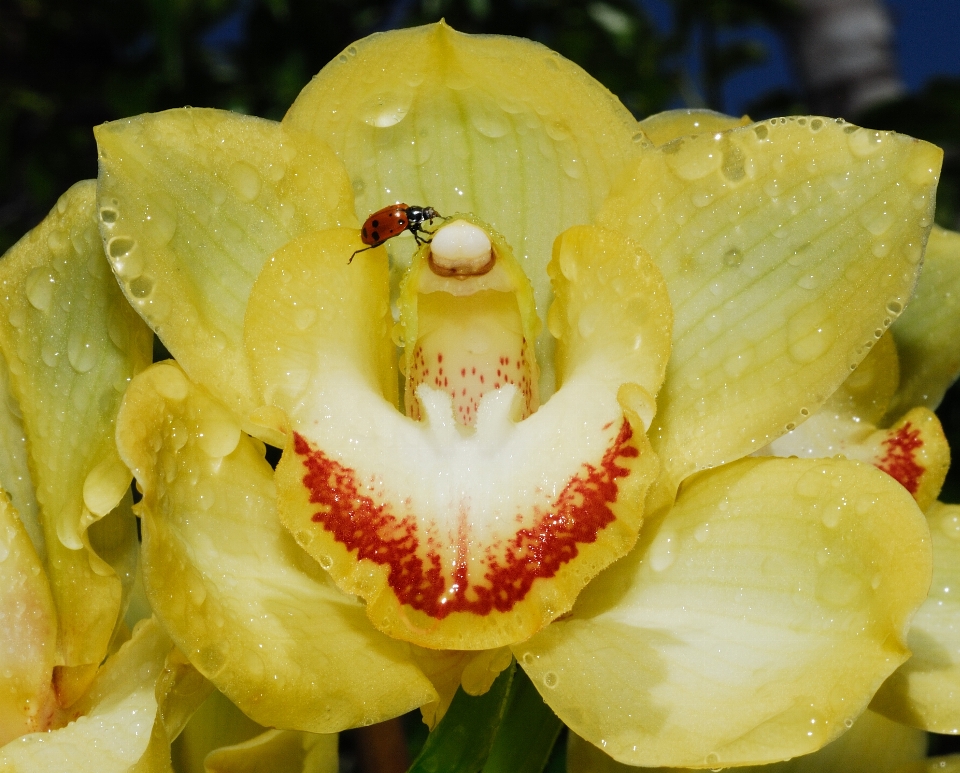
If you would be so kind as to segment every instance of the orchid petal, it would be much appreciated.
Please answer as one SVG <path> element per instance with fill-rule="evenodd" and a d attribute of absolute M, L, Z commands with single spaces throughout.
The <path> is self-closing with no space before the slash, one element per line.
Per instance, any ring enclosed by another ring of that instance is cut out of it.
<path fill-rule="evenodd" d="M 130 477 L 114 446 L 114 418 L 129 379 L 149 362 L 152 335 L 124 300 L 104 258 L 97 226 L 94 183 L 90 180 L 71 187 L 43 222 L 9 250 L 0 267 L 0 345 L 9 369 L 10 389 L 21 414 L 32 479 L 40 509 L 46 569 L 57 608 L 59 645 L 63 667 L 58 673 L 60 700 L 66 706 L 83 691 L 104 657 L 121 608 L 122 585 L 111 565 L 93 550 L 91 526 L 113 510 L 128 491 Z M 115 558 L 123 563 L 137 540 L 130 510 L 113 516 L 121 521 L 111 540 L 120 539 Z"/>
<path fill-rule="evenodd" d="M 551 295 L 545 272 L 555 236 L 571 225 L 592 222 L 616 175 L 646 140 L 630 113 L 609 92 L 577 66 L 539 44 L 517 38 L 464 35 L 443 23 L 374 35 L 349 47 L 310 82 L 291 107 L 283 122 L 310 132 L 331 145 L 344 163 L 353 182 L 357 216 L 362 219 L 387 204 L 399 201 L 435 207 L 443 215 L 470 211 L 502 233 L 513 246 L 534 290 L 541 319 L 545 316 Z M 394 239 L 387 244 L 398 279 L 410 265 L 413 250 L 409 240 Z M 540 340 L 543 400 L 552 392 L 548 336 Z"/>
<path fill-rule="evenodd" d="M 322 571 L 280 526 L 275 510 L 273 473 L 263 456 L 263 445 L 243 435 L 229 411 L 199 387 L 192 385 L 174 364 L 155 365 L 130 384 L 118 421 L 118 443 L 144 494 L 138 510 L 143 519 L 143 574 L 148 597 L 165 627 L 191 662 L 250 717 L 264 725 L 329 732 L 388 719 L 437 698 L 432 686 L 411 660 L 409 646 L 378 634 L 366 621 L 361 603 L 337 590 Z"/>
<path fill-rule="evenodd" d="M 914 619 L 907 639 L 914 656 L 898 669 L 882 686 L 871 707 L 897 721 L 939 733 L 960 734 L 960 602 L 956 598 L 960 585 L 960 506 L 935 503 L 926 514 L 930 525 L 934 557 L 933 579 L 928 597 Z"/>
<path fill-rule="evenodd" d="M 597 272 L 590 281 L 560 283 L 555 328 L 564 332 L 564 384 L 548 403 L 522 422 L 509 417 L 513 388 L 489 391 L 481 403 L 475 432 L 462 434 L 454 427 L 450 398 L 438 390 L 426 421 L 415 422 L 395 409 L 387 362 L 390 351 L 387 270 L 381 261 L 346 262 L 357 236 L 341 230 L 301 236 L 274 253 L 258 279 L 249 303 L 246 332 L 253 368 L 293 436 L 276 471 L 280 520 L 344 591 L 366 598 L 369 618 L 385 634 L 431 648 L 488 649 L 523 640 L 569 608 L 586 581 L 633 546 L 641 522 L 644 493 L 656 475 L 657 463 L 642 432 L 644 413 L 652 414 L 654 400 L 643 387 L 658 388 L 669 339 L 669 308 L 663 283 L 651 262 L 616 235 L 583 228 L 560 244 L 555 274 Z M 605 343 L 590 352 L 587 317 Z M 634 269 L 617 274 L 621 263 Z"/>
<path fill-rule="evenodd" d="M 193 379 L 210 387 L 243 419 L 261 404 L 251 385 L 241 340 L 243 318 L 248 294 L 264 260 L 272 251 L 299 233 L 353 222 L 349 182 L 342 167 L 327 146 L 300 132 L 271 121 L 216 110 L 186 108 L 104 124 L 96 129 L 100 158 L 100 223 L 106 251 L 126 295 Z"/>
<path fill-rule="evenodd" d="M 53 773 L 67 770 L 77 773 L 127 773 L 135 768 L 146 773 L 160 773 L 165 769 L 144 758 L 152 738 L 152 729 L 157 721 L 158 707 L 155 685 L 162 672 L 170 643 L 154 620 L 140 626 L 130 641 L 100 669 L 90 691 L 72 710 L 75 721 L 55 731 L 24 735 L 0 749 L 0 769 L 14 773 Z M 165 759 L 169 765 L 169 751 Z"/>
<path fill-rule="evenodd" d="M 840 460 L 744 459 L 686 480 L 674 508 L 658 523 L 645 527 L 641 546 L 596 579 L 579 598 L 573 613 L 513 650 L 545 700 L 572 730 L 626 764 L 707 767 L 770 762 L 814 751 L 844 732 L 846 722 L 859 715 L 883 680 L 910 655 L 905 643 L 908 621 L 924 599 L 930 576 L 929 534 L 919 509 L 901 485 L 869 466 Z"/>
<path fill-rule="evenodd" d="M 902 369 L 900 386 L 890 413 L 901 412 L 918 405 L 933 409 L 939 405 L 947 388 L 955 381 L 960 370 L 960 349 L 955 345 L 960 332 L 960 234 L 934 226 L 927 244 L 922 271 L 914 294 L 904 312 L 891 328 L 898 350 Z"/>
<path fill-rule="evenodd" d="M 900 135 L 869 131 L 825 118 L 778 119 L 721 133 L 681 139 L 645 153 L 620 180 L 597 221 L 638 241 L 654 258 L 668 283 L 675 316 L 673 350 L 657 419 L 650 436 L 673 486 L 693 471 L 741 457 L 768 443 L 815 411 L 842 382 L 904 306 L 912 290 L 930 226 L 942 150 Z"/>
<path fill-rule="evenodd" d="M 903 773 L 903 765 L 921 760 L 925 757 L 927 738 L 925 733 L 888 720 L 880 715 L 868 710 L 839 738 L 818 751 L 786 761 L 760 766 L 746 766 L 737 768 L 737 773 Z M 637 773 L 637 768 L 619 763 L 575 734 L 571 734 L 568 746 L 568 773 Z M 646 768 L 643 773 L 668 773 L 681 770 L 676 768 Z"/>
<path fill-rule="evenodd" d="M 5 493 L 0 490 L 0 660 L 3 664 L 3 671 L 0 675 L 0 746 L 25 733 L 47 729 L 56 703 L 52 688 L 53 669 L 56 662 L 56 611 L 42 564 L 16 511 Z"/>

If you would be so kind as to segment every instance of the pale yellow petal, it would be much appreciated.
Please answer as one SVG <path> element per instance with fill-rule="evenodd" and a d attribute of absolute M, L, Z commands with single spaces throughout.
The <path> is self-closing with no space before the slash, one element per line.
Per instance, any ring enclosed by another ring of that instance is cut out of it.
<path fill-rule="evenodd" d="M 914 655 L 887 680 L 874 700 L 872 707 L 893 719 L 934 732 L 960 734 L 960 506 L 935 503 L 927 512 L 933 547 L 933 579 L 928 597 L 913 620 L 907 642 Z"/>
<path fill-rule="evenodd" d="M 684 483 L 675 507 L 658 523 L 645 527 L 639 548 L 599 576 L 582 594 L 572 614 L 513 650 L 543 697 L 571 729 L 622 762 L 652 766 L 713 767 L 774 761 L 812 752 L 843 733 L 846 721 L 857 718 L 885 678 L 910 655 L 905 644 L 908 622 L 925 597 L 931 572 L 928 528 L 916 504 L 899 484 L 868 465 L 839 460 L 747 459 L 700 474 Z"/>
<path fill-rule="evenodd" d="M 0 490 L 0 664 L 0 746 L 25 733 L 47 729 L 56 703 L 52 687 L 53 668 L 56 662 L 56 611 L 42 564 L 27 533 L 6 493 Z"/>
<path fill-rule="evenodd" d="M 960 372 L 960 348 L 957 343 L 960 332 L 960 234 L 934 226 L 927 244 L 922 271 L 914 294 L 904 312 L 892 327 L 902 367 L 901 381 L 891 413 L 902 412 L 919 405 L 933 409 L 938 406 L 946 390 L 955 380 Z"/>
<path fill-rule="evenodd" d="M 681 137 L 722 131 L 751 123 L 747 115 L 738 118 L 707 109 L 697 109 L 677 109 L 664 111 L 647 117 L 639 123 L 639 127 L 655 145 L 659 146 Z"/>
<path fill-rule="evenodd" d="M 113 440 L 116 410 L 129 379 L 150 361 L 152 336 L 124 299 L 104 257 L 97 224 L 94 181 L 86 181 L 68 190 L 43 222 L 17 243 L 0 263 L 0 344 L 9 368 L 11 392 L 16 399 L 26 437 L 31 476 L 36 489 L 45 543 L 46 566 L 58 612 L 61 662 L 80 671 L 61 673 L 67 686 L 60 698 L 81 692 L 104 657 L 121 608 L 121 583 L 113 569 L 90 548 L 89 526 L 115 508 L 129 487 L 129 472 L 119 459 Z M 136 536 L 129 512 L 124 533 L 128 542 Z"/>
<path fill-rule="evenodd" d="M 674 484 L 693 471 L 735 459 L 760 448 L 816 410 L 849 374 L 904 306 L 912 290 L 929 229 L 942 152 L 934 146 L 899 135 L 869 131 L 825 118 L 776 119 L 716 134 L 680 139 L 644 153 L 619 181 L 597 222 L 637 240 L 652 256 L 667 280 L 674 311 L 673 351 L 651 438 Z"/>
<path fill-rule="evenodd" d="M 147 621 L 140 626 L 132 638 L 100 671 L 89 692 L 72 710 L 71 723 L 55 731 L 25 735 L 0 749 L 0 770 L 6 773 L 127 773 L 134 770 L 148 748 L 158 708 L 154 687 L 162 672 L 170 642 L 155 621 Z"/>
<path fill-rule="evenodd" d="M 818 751 L 782 762 L 767 765 L 737 767 L 738 773 L 900 773 L 903 765 L 924 759 L 928 739 L 925 733 L 889 720 L 868 710 L 839 738 Z M 575 734 L 571 734 L 567 749 L 568 773 L 637 773 L 637 768 L 619 763 Z M 676 768 L 645 768 L 643 773 L 664 773 L 680 770 Z"/>
<path fill-rule="evenodd" d="M 27 441 L 19 406 L 11 390 L 9 374 L 5 358 L 0 347 L 0 487 L 7 491 L 22 523 L 42 561 L 46 559 L 46 546 L 30 470 Z"/>
<path fill-rule="evenodd" d="M 255 738 L 236 745 L 217 749 L 206 756 L 205 767 L 206 773 L 259 773 L 267 770 L 288 773 L 339 773 L 338 737 L 334 734 L 315 734 L 298 731 L 269 730 Z"/>
<path fill-rule="evenodd" d="M 143 520 L 143 572 L 148 598 L 176 643 L 196 667 L 247 714 L 262 725 L 327 732 L 390 718 L 436 698 L 433 688 L 412 661 L 409 646 L 380 635 L 367 623 L 363 607 L 355 598 L 340 593 L 317 564 L 302 551 L 277 521 L 272 470 L 263 457 L 264 445 L 243 435 L 228 410 L 199 387 L 193 386 L 174 364 L 159 364 L 137 377 L 126 394 L 118 425 L 118 440 L 124 458 L 135 472 L 144 496 L 138 507 Z"/>
<path fill-rule="evenodd" d="M 207 385 L 243 419 L 260 404 L 251 384 L 242 345 L 243 318 L 250 288 L 268 254 L 297 234 L 335 225 L 354 225 L 347 175 L 329 148 L 305 134 L 271 121 L 216 110 L 185 108 L 104 124 L 96 129 L 100 158 L 99 198 L 101 230 L 107 253 L 126 295 L 193 379 Z"/>
<path fill-rule="evenodd" d="M 283 123 L 305 129 L 330 144 L 342 159 L 353 181 L 357 215 L 361 219 L 394 201 L 434 207 L 443 215 L 470 211 L 502 233 L 514 249 L 533 285 L 541 318 L 545 317 L 551 294 L 545 271 L 555 237 L 569 226 L 592 222 L 616 175 L 646 139 L 629 112 L 607 90 L 578 67 L 539 44 L 517 38 L 461 35 L 443 23 L 373 35 L 349 47 L 311 80 L 289 111 Z M 413 251 L 413 239 L 397 238 L 387 243 L 398 279 L 406 269 Z M 543 399 L 552 392 L 548 336 L 541 337 Z"/>

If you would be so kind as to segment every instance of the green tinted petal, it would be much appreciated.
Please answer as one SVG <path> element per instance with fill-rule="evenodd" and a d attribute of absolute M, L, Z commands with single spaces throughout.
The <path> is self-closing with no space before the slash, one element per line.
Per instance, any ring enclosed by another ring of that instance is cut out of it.
<path fill-rule="evenodd" d="M 339 592 L 318 565 L 301 550 L 277 520 L 272 470 L 263 457 L 264 445 L 242 434 L 228 410 L 200 388 L 192 386 L 174 364 L 159 364 L 147 370 L 128 390 L 119 419 L 118 440 L 124 457 L 134 471 L 145 496 L 138 506 L 143 520 L 143 574 L 148 597 L 176 643 L 196 667 L 249 716 L 263 725 L 329 732 L 390 718 L 436 698 L 435 690 L 412 661 L 409 646 L 387 638 L 370 627 L 360 602 Z"/>
<path fill-rule="evenodd" d="M 95 211 L 95 184 L 89 180 L 72 187 L 40 225 L 17 243 L 0 263 L 0 344 L 9 368 L 11 390 L 21 413 L 46 546 L 46 565 L 59 615 L 59 645 L 64 666 L 87 666 L 78 683 L 63 692 L 74 697 L 93 673 L 92 667 L 103 659 L 121 608 L 121 584 L 110 565 L 91 551 L 88 527 L 116 506 L 129 487 L 129 472 L 118 457 L 114 443 L 114 418 L 128 380 L 150 361 L 152 336 L 123 298 L 103 255 Z M 135 535 L 128 512 L 127 539 Z M 75 680 L 66 676 L 64 685 Z"/>
<path fill-rule="evenodd" d="M 345 164 L 353 182 L 359 219 L 393 202 L 434 206 L 442 215 L 471 211 L 506 237 L 533 284 L 540 316 L 545 316 L 551 292 L 545 271 L 554 238 L 569 226 L 591 222 L 617 174 L 645 138 L 631 115 L 608 91 L 578 67 L 537 43 L 517 38 L 463 35 L 441 22 L 434 25 L 373 35 L 348 48 L 310 81 L 283 121 L 311 132 L 331 145 Z M 399 279 L 413 254 L 413 240 L 402 238 L 387 242 Z M 545 370 L 543 399 L 550 395 L 550 373 Z"/>
<path fill-rule="evenodd" d="M 251 720 L 221 693 L 215 689 L 193 715 L 173 744 L 173 757 L 176 769 L 181 773 L 204 773 L 204 760 L 208 754 L 218 748 L 243 743 L 263 733 L 265 728 Z"/>
<path fill-rule="evenodd" d="M 899 772 L 904 764 L 923 759 L 926 751 L 927 738 L 925 733 L 888 720 L 868 709 L 853 725 L 851 729 L 819 751 L 783 762 L 760 766 L 748 766 L 736 768 L 737 773 L 888 773 Z M 637 768 L 618 763 L 594 746 L 572 733 L 568 745 L 568 773 L 636 773 Z M 647 768 L 644 773 L 666 773 L 677 768 Z"/>
<path fill-rule="evenodd" d="M 572 614 L 513 650 L 546 701 L 571 729 L 619 760 L 633 764 L 712 767 L 774 761 L 814 751 L 845 731 L 845 722 L 858 717 L 881 683 L 909 654 L 905 644 L 908 620 L 923 601 L 930 575 L 929 537 L 924 519 L 905 489 L 870 466 L 840 460 L 746 459 L 686 480 L 674 508 L 658 523 L 644 528 L 639 548 L 601 575 L 582 593 Z"/>
<path fill-rule="evenodd" d="M 258 773 L 269 770 L 285 773 L 339 773 L 338 737 L 334 734 L 315 734 L 298 731 L 269 730 L 250 740 L 233 746 L 217 749 L 208 755 L 205 762 L 205 770 L 209 773 Z"/>
<path fill-rule="evenodd" d="M 243 317 L 250 288 L 268 254 L 297 234 L 321 228 L 354 224 L 348 179 L 340 163 L 325 145 L 291 128 L 270 121 L 216 110 L 185 108 L 105 124 L 96 129 L 100 158 L 99 198 L 101 230 L 107 254 L 128 298 L 192 377 L 210 387 L 242 418 L 260 404 L 250 382 L 241 340 Z"/>
<path fill-rule="evenodd" d="M 942 152 L 934 146 L 899 135 L 868 131 L 824 118 L 779 119 L 720 133 L 680 139 L 645 153 L 618 183 L 597 222 L 634 238 L 651 254 L 666 279 L 674 311 L 674 346 L 651 437 L 674 483 L 697 469 L 736 459 L 762 446 L 817 409 L 841 383 L 903 307 L 912 290 L 930 224 Z"/>
<path fill-rule="evenodd" d="M 19 406 L 11 391 L 8 368 L 0 348 L 0 486 L 8 493 L 20 519 L 41 559 L 46 559 L 46 546 L 28 461 L 29 455 L 25 432 Z"/>
<path fill-rule="evenodd" d="M 53 668 L 56 662 L 56 612 L 47 579 L 43 572 L 42 564 L 15 510 L 4 491 L 0 491 L 0 661 L 4 669 L 0 672 L 0 746 L 25 733 L 45 729 L 49 724 L 56 701 L 52 689 Z"/>
<path fill-rule="evenodd" d="M 892 719 L 934 732 L 960 734 L 960 597 L 960 506 L 935 503 L 927 512 L 933 547 L 933 579 L 928 597 L 913 620 L 907 642 L 914 655 L 886 681 L 871 706 Z"/>
<path fill-rule="evenodd" d="M 170 642 L 154 620 L 141 624 L 131 640 L 101 668 L 88 694 L 71 709 L 68 725 L 52 732 L 28 734 L 0 749 L 0 769 L 6 773 L 125 773 L 136 770 L 161 773 L 162 768 L 136 766 L 147 750 L 158 709 L 155 686 L 162 673 Z"/>
<path fill-rule="evenodd" d="M 639 125 L 651 142 L 658 146 L 665 144 L 680 137 L 709 133 L 714 133 L 752 123 L 747 115 L 738 118 L 707 109 L 675 109 L 661 112 L 648 117 L 641 121 Z"/>
<path fill-rule="evenodd" d="M 956 773 L 960 772 L 960 755 L 951 755 L 949 756 L 937 757 L 913 763 L 900 769 L 897 773 Z"/>
<path fill-rule="evenodd" d="M 891 329 L 896 342 L 901 364 L 901 383 L 891 410 L 892 415 L 920 405 L 933 409 L 938 406 L 946 390 L 954 381 L 960 371 L 960 348 L 956 345 L 960 332 L 960 234 L 934 226 L 927 244 L 922 272 L 915 291 L 904 312 Z"/>

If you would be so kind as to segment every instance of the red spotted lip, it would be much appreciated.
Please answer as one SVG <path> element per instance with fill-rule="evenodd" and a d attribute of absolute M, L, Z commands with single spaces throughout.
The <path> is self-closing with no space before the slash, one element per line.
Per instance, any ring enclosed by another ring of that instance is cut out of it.
<path fill-rule="evenodd" d="M 357 560 L 367 560 L 388 567 L 388 583 L 399 602 L 440 621 L 455 611 L 484 616 L 494 612 L 508 612 L 527 595 L 536 579 L 552 577 L 578 554 L 578 545 L 594 542 L 601 531 L 616 519 L 610 507 L 618 497 L 618 480 L 630 473 L 618 460 L 636 457 L 640 451 L 630 442 L 634 432 L 624 419 L 617 435 L 597 465 L 583 463 L 544 512 L 537 514 L 534 525 L 518 529 L 505 545 L 486 545 L 486 570 L 480 581 L 468 576 L 469 525 L 465 511 L 460 513 L 458 527 L 457 562 L 449 582 L 445 579 L 440 555 L 426 539 L 421 556 L 422 535 L 416 517 L 393 514 L 390 503 L 380 503 L 363 493 L 355 471 L 324 454 L 298 433 L 294 433 L 294 448 L 306 471 L 301 481 L 310 493 L 310 502 L 318 507 L 311 520 L 321 526 L 349 551 L 357 551 Z"/>

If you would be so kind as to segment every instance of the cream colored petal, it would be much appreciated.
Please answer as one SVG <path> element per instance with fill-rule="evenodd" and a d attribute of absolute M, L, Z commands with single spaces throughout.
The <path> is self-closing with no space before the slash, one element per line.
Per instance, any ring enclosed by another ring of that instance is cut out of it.
<path fill-rule="evenodd" d="M 354 225 L 349 185 L 344 170 L 327 146 L 293 129 L 270 121 L 217 110 L 185 108 L 104 124 L 96 129 L 100 158 L 99 220 L 106 251 L 127 297 L 192 377 L 212 389 L 242 418 L 261 403 L 251 385 L 241 340 L 243 318 L 250 289 L 266 257 L 296 234 L 337 225 Z"/>
<path fill-rule="evenodd" d="M 938 406 L 945 392 L 960 372 L 960 348 L 956 345 L 960 330 L 960 234 L 934 226 L 927 244 L 922 272 L 915 291 L 904 312 L 891 329 L 896 342 L 902 367 L 901 384 L 890 412 L 904 411 L 919 405 L 933 409 Z"/>
<path fill-rule="evenodd" d="M 573 613 L 513 650 L 547 703 L 571 729 L 622 762 L 651 766 L 714 767 L 775 761 L 814 751 L 844 732 L 845 722 L 859 716 L 881 683 L 909 654 L 905 642 L 909 619 L 924 599 L 931 571 L 928 527 L 915 503 L 900 485 L 868 465 L 839 460 L 745 459 L 686 480 L 674 508 L 658 523 L 645 527 L 639 548 L 598 577 L 581 595 Z"/>
<path fill-rule="evenodd" d="M 152 335 L 125 301 L 104 257 L 97 226 L 94 181 L 73 185 L 42 223 L 16 244 L 0 264 L 0 345 L 9 368 L 10 387 L 22 417 L 45 542 L 46 566 L 58 612 L 61 662 L 80 671 L 63 670 L 64 687 L 61 700 L 82 692 L 104 655 L 120 611 L 122 586 L 113 569 L 91 549 L 88 528 L 116 506 L 129 488 L 130 476 L 114 446 L 114 418 L 129 379 L 150 361 Z M 125 533 L 128 543 L 136 537 L 128 511 Z"/>
<path fill-rule="evenodd" d="M 53 668 L 56 662 L 56 611 L 42 564 L 16 511 L 5 492 L 0 491 L 0 665 L 0 746 L 25 733 L 46 729 L 52 719 L 56 703 L 52 687 Z"/>
<path fill-rule="evenodd" d="M 928 597 L 914 619 L 907 639 L 914 656 L 898 669 L 885 683 L 874 700 L 872 707 L 895 720 L 938 733 L 960 733 L 960 597 L 960 506 L 935 503 L 927 512 L 933 547 L 933 579 Z"/>
<path fill-rule="evenodd" d="M 149 746 L 158 708 L 155 686 L 162 673 L 166 655 L 171 643 L 154 620 L 141 625 L 132 638 L 100 671 L 89 692 L 72 710 L 69 724 L 55 731 L 25 735 L 0 749 L 0 769 L 6 773 L 128 773 L 137 770 L 160 773 L 162 768 L 137 766 Z"/>
<path fill-rule="evenodd" d="M 146 371 L 128 389 L 118 424 L 118 440 L 124 458 L 134 471 L 145 496 L 138 506 L 143 520 L 143 577 L 151 604 L 177 644 L 195 666 L 246 713 L 261 725 L 330 732 L 390 718 L 437 698 L 432 686 L 411 660 L 409 646 L 380 635 L 367 623 L 363 607 L 355 598 L 340 593 L 321 570 L 282 528 L 276 516 L 273 472 L 263 457 L 264 445 L 243 435 L 228 410 L 199 387 L 192 386 L 174 364 L 159 364 Z"/>
<path fill-rule="evenodd" d="M 934 195 L 942 154 L 937 147 L 899 135 L 870 131 L 825 118 L 778 119 L 716 134 L 680 139 L 644 154 L 618 183 L 597 221 L 636 240 L 650 253 L 666 278 L 674 310 L 674 345 L 652 439 L 674 484 L 694 470 L 736 459 L 761 447 L 813 412 L 838 387 L 901 310 L 912 290 L 932 218 Z"/>
<path fill-rule="evenodd" d="M 651 142 L 658 146 L 662 145 L 684 136 L 693 136 L 706 133 L 714 133 L 752 123 L 747 115 L 738 118 L 707 109 L 676 109 L 661 112 L 648 117 L 641 121 L 639 125 Z"/>
<path fill-rule="evenodd" d="M 889 720 L 869 710 L 863 713 L 848 731 L 819 751 L 787 761 L 760 766 L 748 766 L 735 768 L 738 773 L 899 773 L 904 765 L 921 760 L 925 757 L 927 741 L 925 733 Z M 571 733 L 567 751 L 568 773 L 637 773 L 637 768 L 616 762 L 596 747 Z M 683 769 L 671 768 L 646 768 L 643 773 L 666 773 Z"/>
<path fill-rule="evenodd" d="M 289 111 L 283 123 L 308 130 L 331 145 L 345 164 L 353 182 L 357 214 L 360 219 L 393 202 L 435 207 L 443 216 L 469 211 L 501 231 L 513 248 L 533 284 L 540 316 L 544 319 L 551 295 L 545 271 L 555 237 L 571 225 L 591 222 L 617 174 L 646 139 L 627 110 L 607 90 L 578 67 L 537 43 L 517 38 L 461 35 L 443 23 L 374 35 L 349 47 L 309 83 Z M 387 242 L 398 280 L 409 264 L 414 241 L 406 237 Z M 547 335 L 541 337 L 543 399 L 551 393 Z"/>

